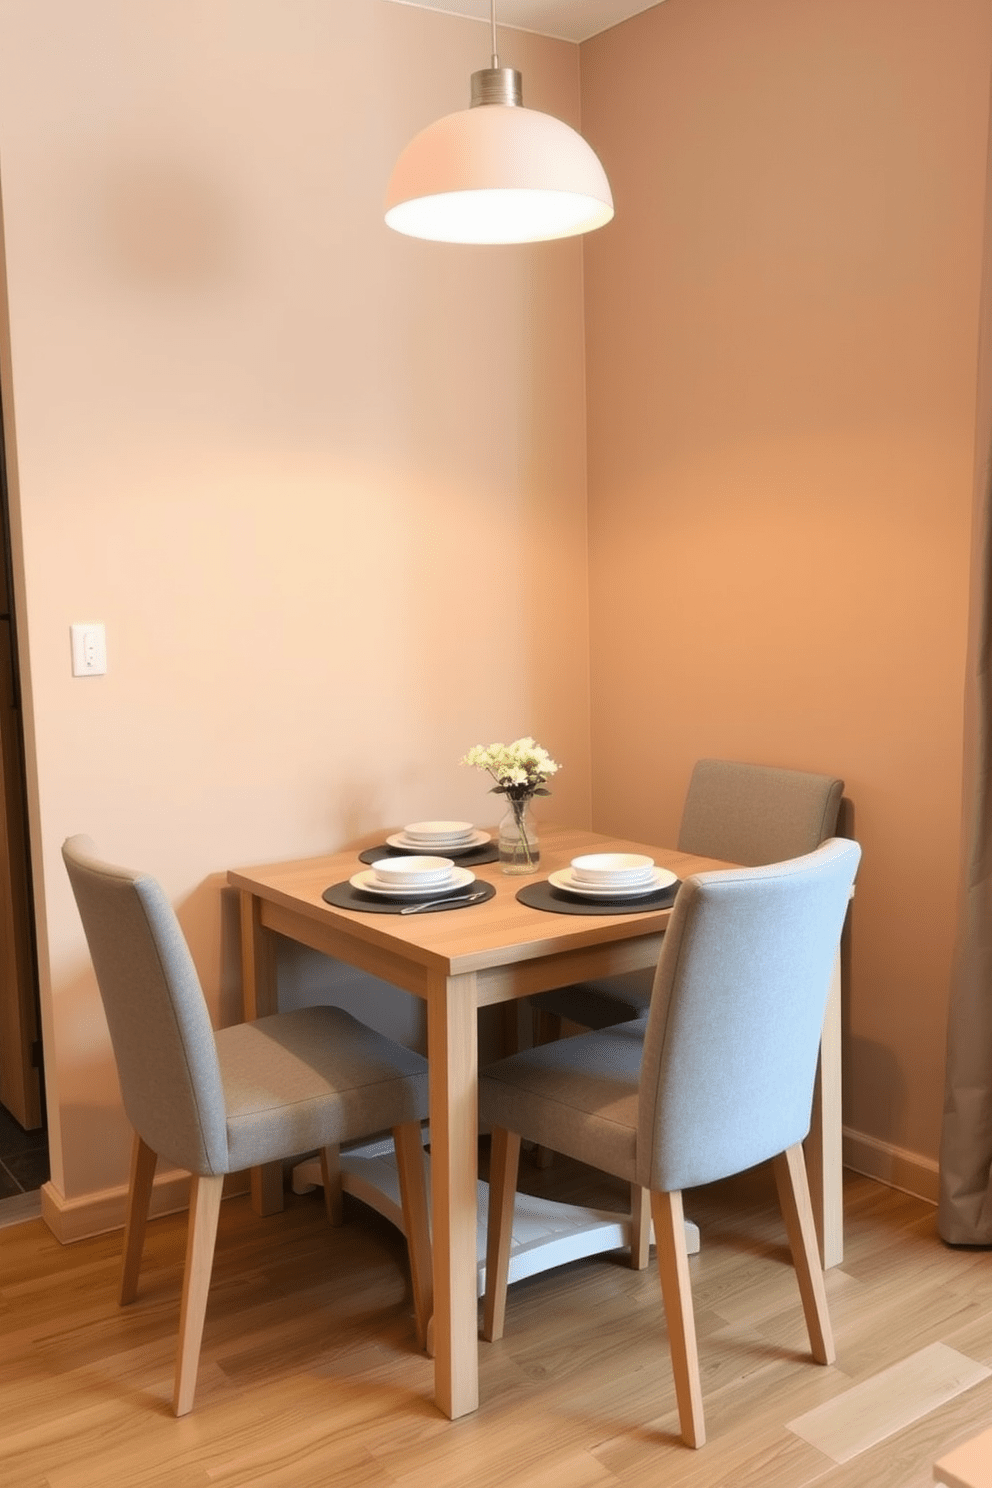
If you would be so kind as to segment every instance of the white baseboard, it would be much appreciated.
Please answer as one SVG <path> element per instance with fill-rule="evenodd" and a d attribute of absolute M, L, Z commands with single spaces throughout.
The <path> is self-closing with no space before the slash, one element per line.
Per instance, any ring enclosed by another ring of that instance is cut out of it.
<path fill-rule="evenodd" d="M 41 1187 L 41 1216 L 55 1237 L 64 1244 L 122 1228 L 125 1221 L 127 1194 L 127 1184 L 81 1196 L 76 1199 L 67 1199 L 49 1182 Z M 149 1212 L 152 1218 L 188 1209 L 190 1174 L 176 1170 L 168 1170 L 155 1177 Z M 224 1197 L 248 1191 L 250 1177 L 246 1172 L 225 1180 Z"/>
<path fill-rule="evenodd" d="M 843 1137 L 843 1164 L 857 1172 L 934 1204 L 939 1200 L 939 1169 L 936 1161 L 845 1127 Z M 126 1208 L 127 1186 L 123 1185 L 68 1200 L 49 1182 L 41 1187 L 41 1216 L 61 1244 L 123 1228 Z M 189 1175 L 175 1169 L 156 1176 L 150 1208 L 152 1217 L 177 1212 L 188 1208 Z M 248 1191 L 248 1174 L 238 1174 L 225 1182 L 225 1196 Z"/>
<path fill-rule="evenodd" d="M 843 1133 L 843 1157 L 844 1165 L 859 1173 L 934 1204 L 939 1200 L 939 1167 L 937 1161 L 909 1151 L 845 1127 Z"/>

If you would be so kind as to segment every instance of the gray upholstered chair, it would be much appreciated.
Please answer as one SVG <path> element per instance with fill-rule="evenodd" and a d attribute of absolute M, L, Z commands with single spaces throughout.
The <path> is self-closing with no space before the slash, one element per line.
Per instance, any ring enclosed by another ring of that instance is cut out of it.
<path fill-rule="evenodd" d="M 684 804 L 677 844 L 678 850 L 749 867 L 805 855 L 833 834 L 837 826 L 844 781 L 828 775 L 705 757 L 694 765 Z M 531 999 L 535 1042 L 546 1042 L 560 1037 L 565 1019 L 584 1028 L 597 1029 L 647 1014 L 655 972 L 650 969 L 617 977 L 593 980 L 538 994 Z M 632 1266 L 642 1270 L 649 1261 L 649 1227 L 645 1194 L 632 1193 Z M 536 1160 L 544 1167 L 551 1161 L 551 1152 L 541 1147 Z"/>
<path fill-rule="evenodd" d="M 650 1191 L 682 1435 L 689 1445 L 702 1446 L 705 1435 L 681 1192 L 772 1160 L 814 1357 L 821 1363 L 833 1362 L 834 1351 L 801 1144 L 808 1131 L 820 1035 L 831 974 L 861 848 L 851 840 L 831 839 L 808 856 L 763 867 L 709 872 L 687 878 L 676 901 L 657 968 L 648 1017 L 533 1048 L 489 1066 L 480 1075 L 480 1114 L 493 1128 L 483 1334 L 491 1340 L 502 1336 L 520 1137 L 530 1138 Z"/>
<path fill-rule="evenodd" d="M 328 1177 L 336 1173 L 339 1144 L 391 1128 L 395 1139 L 419 1341 L 423 1347 L 432 1308 L 432 1277 L 421 1125 L 429 1110 L 427 1061 L 336 1008 L 320 1006 L 270 1016 L 213 1032 L 195 967 L 178 921 L 160 886 L 148 876 L 99 861 L 89 838 L 74 836 L 63 845 L 63 855 L 87 939 L 109 1027 L 126 1112 L 135 1132 L 125 1234 L 120 1300 L 123 1305 L 134 1300 L 157 1157 L 193 1174 L 173 1405 L 177 1416 L 192 1408 L 224 1175 L 320 1149 Z"/>
<path fill-rule="evenodd" d="M 845 782 L 827 775 L 718 759 L 700 759 L 694 766 L 684 804 L 677 844 L 678 850 L 748 867 L 771 863 L 806 854 L 835 833 Z M 647 1013 L 654 973 L 650 970 L 620 977 L 584 982 L 531 997 L 539 1042 L 560 1036 L 563 1019 L 594 1030 Z"/>

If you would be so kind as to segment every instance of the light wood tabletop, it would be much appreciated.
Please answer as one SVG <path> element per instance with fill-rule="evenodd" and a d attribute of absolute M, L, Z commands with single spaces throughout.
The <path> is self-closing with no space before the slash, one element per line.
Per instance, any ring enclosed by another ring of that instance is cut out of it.
<path fill-rule="evenodd" d="M 245 1017 L 251 1019 L 277 1010 L 275 934 L 280 934 L 404 989 L 426 1001 L 430 1076 L 431 1177 L 435 1282 L 435 1398 L 440 1409 L 454 1419 L 478 1406 L 477 1252 L 477 1009 L 582 980 L 639 970 L 656 964 L 671 909 L 580 915 L 553 914 L 521 905 L 516 892 L 586 852 L 643 852 L 680 877 L 726 865 L 685 853 L 575 829 L 542 828 L 540 872 L 524 878 L 504 874 L 497 862 L 475 868 L 476 877 L 495 886 L 494 899 L 441 913 L 381 914 L 332 907 L 321 898 L 325 888 L 348 879 L 361 867 L 355 850 L 306 860 L 230 870 L 229 883 L 240 891 Z M 828 1265 L 839 1260 L 840 1104 L 816 1100 L 816 1130 L 811 1133 L 810 1177 Z M 253 1198 L 260 1213 L 282 1206 L 279 1174 L 253 1174 Z M 839 1089 L 839 1037 L 823 1040 L 822 1088 Z M 838 1129 L 826 1144 L 823 1136 L 827 1118 Z"/>

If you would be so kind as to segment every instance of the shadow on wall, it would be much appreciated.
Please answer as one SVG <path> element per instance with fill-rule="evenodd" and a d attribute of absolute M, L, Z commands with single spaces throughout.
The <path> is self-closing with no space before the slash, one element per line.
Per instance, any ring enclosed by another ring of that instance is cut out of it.
<path fill-rule="evenodd" d="M 127 281 L 164 290 L 200 288 L 225 282 L 239 269 L 239 240 L 243 240 L 236 207 L 224 183 L 204 175 L 201 163 L 181 158 L 148 157 L 121 163 L 116 173 L 106 178 L 102 203 L 102 222 L 109 259 Z"/>
<path fill-rule="evenodd" d="M 419 1052 L 426 1053 L 426 1008 L 422 1000 L 391 984 L 368 975 L 355 968 L 282 937 L 277 937 L 277 982 L 279 990 L 279 1010 L 286 1011 L 314 1005 L 340 1006 L 378 1031 Z M 239 901 L 237 891 L 221 888 L 220 945 L 221 1024 L 226 1025 L 242 1020 L 240 925 Z M 216 877 L 209 882 L 210 897 L 216 910 Z M 184 922 L 190 905 L 183 905 Z"/>
<path fill-rule="evenodd" d="M 426 1054 L 426 1007 L 421 999 L 391 984 L 366 974 L 351 966 L 289 941 L 281 940 L 278 949 L 277 971 L 280 1010 L 324 1004 L 342 1007 L 363 1022 L 401 1043 Z"/>
<path fill-rule="evenodd" d="M 867 1105 L 872 1111 L 872 1128 L 877 1131 L 901 1130 L 907 1104 L 905 1079 L 891 1050 L 882 1045 L 854 1035 L 851 1030 L 853 941 L 858 932 L 858 900 L 856 886 L 841 941 L 843 1072 L 842 1103 L 846 1130 L 850 1129 L 850 1116 L 855 1107 L 854 1092 L 858 1091 L 857 1105 L 863 1112 Z M 838 816 L 837 835 L 858 841 L 853 801 L 844 796 Z M 889 1151 L 888 1144 L 873 1138 L 870 1133 L 852 1130 L 852 1135 L 874 1147 L 878 1142 L 878 1159 L 884 1162 L 884 1154 Z M 865 858 L 870 858 L 870 847 L 861 842 Z M 881 1176 L 873 1167 L 872 1176 Z"/>
<path fill-rule="evenodd" d="M 425 1001 L 413 994 L 340 961 L 277 936 L 277 977 L 280 1011 L 315 1005 L 339 1006 L 373 1028 L 422 1054 L 427 1054 L 427 1022 Z M 232 1023 L 241 1019 L 240 984 L 240 931 L 237 893 L 226 889 L 222 893 L 222 954 L 225 1022 Z M 503 1031 L 499 1007 L 487 1007 L 479 1010 L 479 1059 L 482 1064 L 503 1054 Z M 237 986 L 231 1002 L 231 967 L 236 969 Z"/>

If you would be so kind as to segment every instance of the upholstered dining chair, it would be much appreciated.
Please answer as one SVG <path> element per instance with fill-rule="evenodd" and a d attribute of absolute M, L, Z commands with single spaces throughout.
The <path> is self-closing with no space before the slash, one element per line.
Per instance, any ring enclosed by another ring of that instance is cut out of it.
<path fill-rule="evenodd" d="M 677 842 L 678 850 L 747 867 L 807 854 L 836 831 L 845 782 L 829 775 L 705 757 L 695 763 L 685 798 Z M 535 1042 L 547 1042 L 561 1036 L 564 1021 L 592 1030 L 647 1014 L 655 972 L 650 969 L 616 977 L 586 981 L 536 995 L 530 999 Z M 649 1228 L 645 1194 L 632 1193 L 631 1265 L 642 1270 L 649 1261 Z M 535 1160 L 546 1167 L 553 1155 L 545 1148 L 539 1148 Z"/>
<path fill-rule="evenodd" d="M 828 775 L 706 757 L 695 763 L 685 798 L 677 843 L 678 850 L 745 866 L 756 866 L 807 854 L 836 831 L 844 781 Z M 649 1008 L 654 972 L 649 970 L 577 984 L 535 995 L 530 1000 L 539 1042 L 560 1037 L 563 1019 L 592 1030 L 644 1015 Z"/>
<path fill-rule="evenodd" d="M 483 1335 L 492 1340 L 502 1336 L 520 1139 L 529 1138 L 650 1191 L 681 1430 L 689 1446 L 703 1445 L 705 1428 L 682 1205 L 682 1190 L 726 1178 L 771 1158 L 814 1358 L 827 1365 L 835 1356 L 801 1144 L 808 1131 L 821 1030 L 831 974 L 861 849 L 854 841 L 833 838 L 808 855 L 767 866 L 702 873 L 685 879 L 666 930 L 648 1017 L 522 1051 L 484 1069 L 480 1076 L 480 1116 L 493 1127 Z"/>
<path fill-rule="evenodd" d="M 419 1341 L 424 1346 L 432 1305 L 431 1261 L 421 1125 L 429 1110 L 426 1060 L 334 1007 L 320 1006 L 269 1016 L 214 1032 L 193 961 L 179 923 L 160 885 L 147 874 L 113 866 L 98 858 L 90 838 L 75 835 L 64 843 L 63 856 L 83 924 L 109 1028 L 125 1109 L 134 1133 L 120 1295 L 122 1305 L 134 1301 L 157 1158 L 193 1174 L 173 1404 L 177 1417 L 192 1409 L 224 1177 L 260 1164 L 321 1150 L 325 1175 L 333 1179 L 341 1142 L 393 1129 Z"/>

